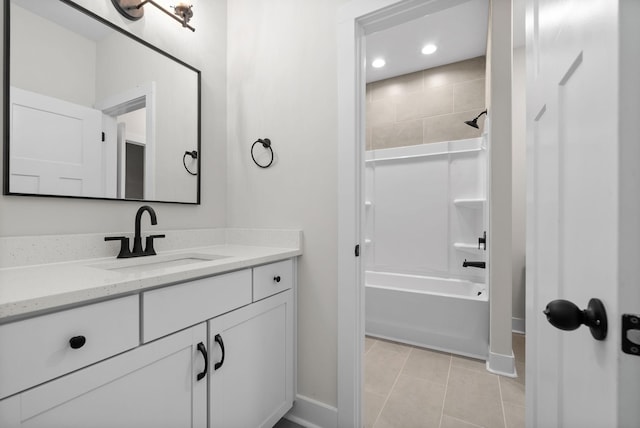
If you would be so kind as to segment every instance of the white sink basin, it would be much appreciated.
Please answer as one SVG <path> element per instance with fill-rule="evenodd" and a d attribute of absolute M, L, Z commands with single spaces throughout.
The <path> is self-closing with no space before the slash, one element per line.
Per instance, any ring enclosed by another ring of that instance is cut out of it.
<path fill-rule="evenodd" d="M 130 258 L 90 265 L 90 267 L 127 273 L 140 272 L 145 272 L 182 266 L 213 261 L 229 257 L 228 256 L 192 253 L 187 254 L 165 255 L 147 256 Z"/>

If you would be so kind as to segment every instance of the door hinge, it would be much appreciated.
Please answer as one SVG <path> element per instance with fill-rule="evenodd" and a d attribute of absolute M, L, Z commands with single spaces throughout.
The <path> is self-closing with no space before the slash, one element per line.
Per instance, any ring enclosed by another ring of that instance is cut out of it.
<path fill-rule="evenodd" d="M 104 142 L 105 142 L 106 138 L 105 132 L 102 132 L 101 135 L 101 141 Z"/>
<path fill-rule="evenodd" d="M 355 246 L 355 257 L 359 257 L 360 255 L 360 246 L 359 244 Z"/>

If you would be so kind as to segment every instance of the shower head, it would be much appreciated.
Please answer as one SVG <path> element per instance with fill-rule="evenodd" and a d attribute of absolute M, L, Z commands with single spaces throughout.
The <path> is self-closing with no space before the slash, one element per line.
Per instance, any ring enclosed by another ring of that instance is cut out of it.
<path fill-rule="evenodd" d="M 473 119 L 469 121 L 468 121 L 463 122 L 468 125 L 477 129 L 479 129 L 479 127 L 477 123 L 477 121 L 483 114 L 487 114 L 487 110 L 486 110 L 482 112 L 477 116 Z"/>
<path fill-rule="evenodd" d="M 473 120 L 463 122 L 466 124 L 477 129 L 479 129 L 479 127 L 477 123 L 477 119 L 473 119 Z"/>

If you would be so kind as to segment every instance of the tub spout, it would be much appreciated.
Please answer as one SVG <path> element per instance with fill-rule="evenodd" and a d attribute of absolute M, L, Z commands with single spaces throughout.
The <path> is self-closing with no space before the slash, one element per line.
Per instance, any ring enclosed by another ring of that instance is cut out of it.
<path fill-rule="evenodd" d="M 467 267 L 483 268 L 482 269 L 486 268 L 486 262 L 482 261 L 468 261 L 465 259 L 462 266 L 466 268 Z"/>

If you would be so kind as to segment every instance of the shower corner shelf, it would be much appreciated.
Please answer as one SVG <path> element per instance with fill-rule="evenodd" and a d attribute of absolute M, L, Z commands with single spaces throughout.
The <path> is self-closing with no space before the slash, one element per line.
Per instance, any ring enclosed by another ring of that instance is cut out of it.
<path fill-rule="evenodd" d="M 458 199 L 454 199 L 453 203 L 457 206 L 471 208 L 482 208 L 487 199 L 482 198 L 460 198 Z"/>
<path fill-rule="evenodd" d="M 475 254 L 480 254 L 484 252 L 486 250 L 480 249 L 479 250 L 477 244 L 463 243 L 454 243 L 453 245 L 456 250 L 464 251 L 467 252 Z"/>

